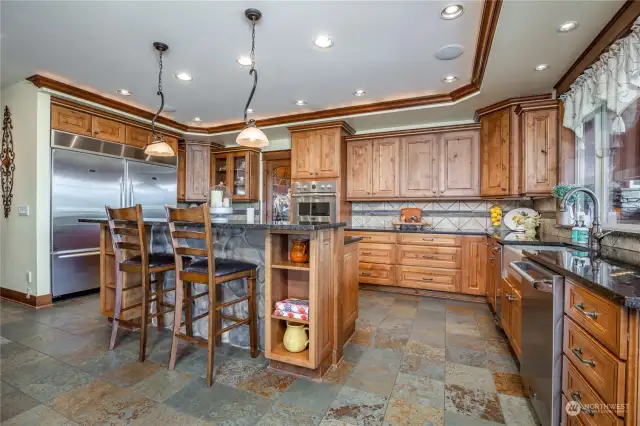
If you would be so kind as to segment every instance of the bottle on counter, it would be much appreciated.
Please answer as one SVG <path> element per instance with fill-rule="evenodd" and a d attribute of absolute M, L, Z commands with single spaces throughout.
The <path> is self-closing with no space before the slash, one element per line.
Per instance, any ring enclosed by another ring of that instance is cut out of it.
<path fill-rule="evenodd" d="M 577 219 L 576 224 L 572 229 L 572 242 L 577 243 L 584 244 L 588 244 L 589 229 L 585 225 L 585 212 L 580 212 Z"/>

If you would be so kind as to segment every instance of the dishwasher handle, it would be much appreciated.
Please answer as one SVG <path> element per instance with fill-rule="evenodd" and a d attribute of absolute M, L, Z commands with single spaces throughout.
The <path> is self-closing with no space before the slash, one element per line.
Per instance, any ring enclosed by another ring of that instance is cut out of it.
<path fill-rule="evenodd" d="M 509 266 L 528 282 L 530 283 L 534 289 L 542 292 L 551 293 L 553 289 L 553 275 L 544 269 L 530 262 L 520 261 L 510 262 Z M 524 269 L 527 269 L 535 271 L 537 275 L 541 275 L 547 278 L 536 278 Z"/>

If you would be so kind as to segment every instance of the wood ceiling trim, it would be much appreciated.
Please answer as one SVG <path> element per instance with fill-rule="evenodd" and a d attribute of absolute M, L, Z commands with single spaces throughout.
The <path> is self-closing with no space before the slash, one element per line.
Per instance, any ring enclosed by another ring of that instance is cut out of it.
<path fill-rule="evenodd" d="M 445 126 L 441 126 L 428 128 L 412 129 L 392 131 L 363 134 L 348 136 L 344 138 L 347 141 L 354 141 L 385 138 L 394 137 L 400 137 L 420 135 L 447 132 L 458 131 L 479 130 L 481 126 L 479 123 L 471 123 L 469 124 L 465 124 Z"/>
<path fill-rule="evenodd" d="M 145 119 L 152 120 L 155 113 L 112 99 L 103 96 L 41 75 L 36 75 L 26 78 L 39 88 L 44 88 L 58 92 L 107 107 Z M 183 124 L 165 117 L 159 116 L 156 122 L 183 132 L 188 128 Z"/>
<path fill-rule="evenodd" d="M 551 94 L 542 94 L 540 95 L 536 95 L 524 97 L 520 97 L 510 98 L 496 103 L 482 108 L 476 111 L 475 116 L 475 120 L 478 121 L 480 117 L 489 113 L 502 109 L 506 107 L 515 106 L 520 104 L 527 103 L 547 102 L 553 99 Z"/>
<path fill-rule="evenodd" d="M 291 126 L 287 128 L 290 132 L 297 131 L 302 131 L 323 129 L 339 127 L 343 130 L 350 135 L 354 134 L 355 130 L 349 124 L 342 120 L 332 121 L 327 122 L 313 123 Z"/>
<path fill-rule="evenodd" d="M 349 106 L 304 113 L 285 115 L 256 121 L 256 125 L 260 127 L 267 127 L 284 125 L 293 123 L 380 112 L 408 108 L 455 102 L 479 91 L 482 83 L 496 29 L 503 0 L 484 0 L 484 2 L 472 71 L 471 82 L 447 93 L 392 100 L 361 105 Z M 80 88 L 39 75 L 35 75 L 28 78 L 36 87 L 49 89 L 150 120 L 154 117 L 154 113 Z M 206 135 L 217 134 L 242 130 L 245 125 L 244 121 L 209 127 L 195 127 L 180 123 L 165 117 L 159 117 L 157 122 L 183 132 Z"/>
<path fill-rule="evenodd" d="M 554 87 L 558 95 L 565 93 L 580 75 L 595 62 L 599 59 L 602 53 L 617 40 L 625 36 L 638 16 L 640 16 L 640 1 L 627 0 L 618 11 L 600 32 L 560 79 Z"/>

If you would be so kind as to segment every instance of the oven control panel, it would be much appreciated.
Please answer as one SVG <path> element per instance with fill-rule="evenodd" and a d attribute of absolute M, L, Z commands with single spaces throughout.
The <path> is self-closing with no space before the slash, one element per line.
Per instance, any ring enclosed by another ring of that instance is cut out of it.
<path fill-rule="evenodd" d="M 330 181 L 294 181 L 292 187 L 295 194 L 317 193 L 328 194 L 333 194 L 337 193 L 337 181 L 332 180 Z"/>

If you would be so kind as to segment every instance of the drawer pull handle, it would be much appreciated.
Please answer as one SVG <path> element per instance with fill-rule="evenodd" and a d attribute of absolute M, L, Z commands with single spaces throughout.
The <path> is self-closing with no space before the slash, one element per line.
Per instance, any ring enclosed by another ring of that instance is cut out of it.
<path fill-rule="evenodd" d="M 512 301 L 516 300 L 516 298 L 510 294 L 506 294 L 506 298 L 510 301 Z"/>
<path fill-rule="evenodd" d="M 366 255 L 370 255 L 373 253 L 369 252 L 364 252 L 361 254 Z"/>
<path fill-rule="evenodd" d="M 423 241 L 434 241 L 434 239 L 433 238 L 429 239 L 423 238 Z"/>
<path fill-rule="evenodd" d="M 494 260 L 497 259 L 493 256 L 490 256 L 489 259 L 490 260 Z"/>
<path fill-rule="evenodd" d="M 431 278 L 422 278 L 423 281 L 433 281 L 433 279 Z"/>
<path fill-rule="evenodd" d="M 577 391 L 576 392 L 572 392 L 571 394 L 573 401 L 577 402 L 579 405 L 582 411 L 586 412 L 589 415 L 593 417 L 595 413 L 594 409 L 590 407 L 586 407 L 582 405 L 581 393 Z"/>
<path fill-rule="evenodd" d="M 427 255 L 423 255 L 423 258 L 426 259 L 434 259 L 434 256 Z"/>
<path fill-rule="evenodd" d="M 574 304 L 573 306 L 582 313 L 586 316 L 587 316 L 595 320 L 596 319 L 598 318 L 598 313 L 596 312 L 585 311 L 585 307 L 583 303 L 578 303 L 580 304 Z"/>
<path fill-rule="evenodd" d="M 365 276 L 370 276 L 373 274 L 365 272 L 361 272 L 360 275 Z"/>
<path fill-rule="evenodd" d="M 587 360 L 582 357 L 583 353 L 583 352 L 582 348 L 572 348 L 572 351 L 575 357 L 582 363 L 587 364 L 594 368 L 596 364 L 594 360 Z"/>

